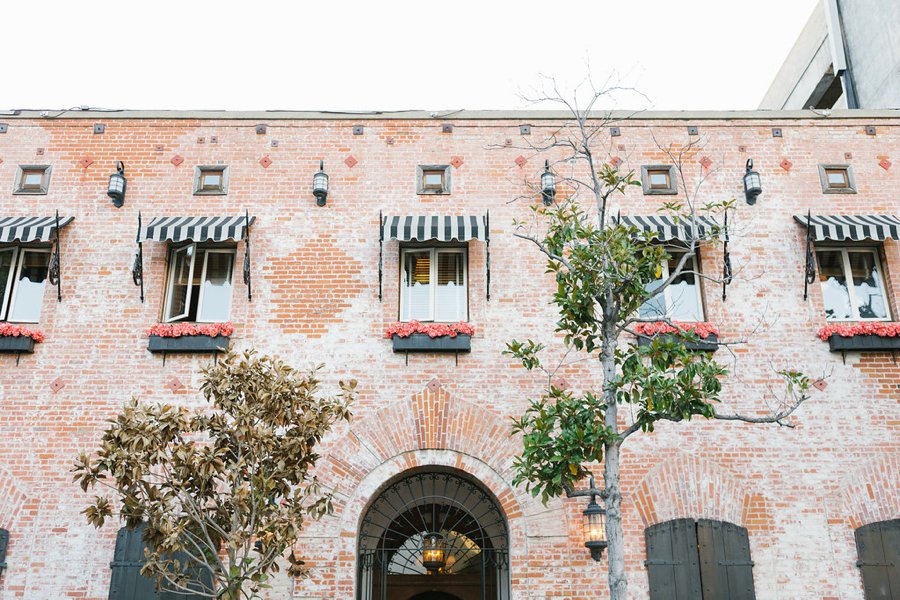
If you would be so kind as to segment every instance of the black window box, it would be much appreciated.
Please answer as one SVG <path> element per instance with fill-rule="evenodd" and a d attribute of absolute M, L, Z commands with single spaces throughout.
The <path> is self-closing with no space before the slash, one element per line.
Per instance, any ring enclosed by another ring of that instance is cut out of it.
<path fill-rule="evenodd" d="M 830 349 L 832 352 L 845 351 L 885 351 L 900 350 L 900 337 L 893 337 L 873 335 L 869 334 L 863 335 L 857 335 L 846 337 L 835 334 L 828 338 Z"/>
<path fill-rule="evenodd" d="M 148 350 L 153 353 L 210 353 L 227 352 L 231 337 L 225 336 L 193 335 L 177 337 L 168 337 L 149 335 Z"/>
<path fill-rule="evenodd" d="M 10 353 L 14 354 L 29 353 L 33 353 L 35 343 L 33 339 L 27 336 L 23 336 L 0 336 L 0 353 Z"/>
<path fill-rule="evenodd" d="M 710 333 L 706 338 L 698 339 L 698 341 L 689 341 L 678 337 L 674 334 L 668 333 L 651 336 L 638 335 L 638 346 L 646 346 L 650 344 L 652 338 L 658 338 L 667 341 L 677 341 L 683 343 L 687 350 L 696 351 L 700 351 L 715 352 L 718 348 L 718 338 L 716 334 Z"/>
<path fill-rule="evenodd" d="M 392 335 L 393 348 L 394 352 L 471 352 L 471 336 L 467 334 L 459 334 L 455 337 L 448 336 L 444 336 L 432 338 L 426 334 L 417 333 L 406 337 L 401 337 L 397 335 Z"/>

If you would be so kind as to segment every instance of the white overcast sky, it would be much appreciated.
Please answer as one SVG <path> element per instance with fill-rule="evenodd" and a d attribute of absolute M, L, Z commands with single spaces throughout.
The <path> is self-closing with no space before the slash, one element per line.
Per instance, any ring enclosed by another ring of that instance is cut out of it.
<path fill-rule="evenodd" d="M 123 0 L 30 2 L 9 0 L 4 3 L 0 45 L 8 69 L 0 93 L 0 108 L 68 108 L 82 105 L 120 109 L 336 110 L 390 110 L 515 109 L 529 107 L 518 94 L 535 86 L 541 73 L 573 85 L 584 78 L 588 62 L 596 80 L 613 70 L 649 97 L 651 103 L 627 108 L 682 109 L 755 109 L 813 9 L 816 0 L 554 0 L 536 1 L 456 0 L 406 2 L 339 0 L 246 0 L 242 2 L 194 0 Z"/>

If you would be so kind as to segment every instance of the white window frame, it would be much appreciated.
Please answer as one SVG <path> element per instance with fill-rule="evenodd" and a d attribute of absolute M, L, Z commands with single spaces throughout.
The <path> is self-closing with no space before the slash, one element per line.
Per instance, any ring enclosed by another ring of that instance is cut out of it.
<path fill-rule="evenodd" d="M 30 321 L 12 320 L 12 309 L 16 306 L 18 293 L 20 287 L 18 284 L 21 275 L 21 271 L 25 261 L 25 257 L 26 253 L 51 254 L 51 248 L 19 248 L 19 252 L 17 252 L 18 263 L 15 269 L 15 275 L 13 281 L 13 293 L 8 306 L 7 314 L 7 318 L 10 322 L 33 323 L 39 323 L 40 309 L 38 311 L 38 319 L 34 321 Z M 46 288 L 46 282 L 49 276 L 44 280 L 44 288 Z"/>
<path fill-rule="evenodd" d="M 0 301 L 0 321 L 5 321 L 11 302 L 11 295 L 14 287 L 15 275 L 18 268 L 18 262 L 19 246 L 8 247 L 0 248 L 0 253 L 8 252 L 12 252 L 12 259 L 10 264 L 10 268 L 3 297 Z"/>
<path fill-rule="evenodd" d="M 208 265 L 208 259 L 210 254 L 226 254 L 231 255 L 232 259 L 230 278 L 230 283 L 233 295 L 234 282 L 233 278 L 236 255 L 235 249 L 231 248 L 204 248 L 204 259 L 201 273 L 199 299 L 198 298 L 197 322 L 207 323 L 208 322 L 220 322 L 218 321 L 211 321 L 204 318 L 203 310 L 204 306 L 204 285 L 206 277 Z M 227 321 L 230 317 L 231 303 L 232 298 L 229 295 L 228 310 L 228 315 L 225 320 Z M 195 249 L 195 257 L 199 249 Z"/>
<path fill-rule="evenodd" d="M 702 280 L 699 269 L 699 258 L 696 248 L 682 270 L 682 273 L 686 272 L 690 272 L 694 274 L 695 282 L 695 289 L 697 304 L 700 308 L 700 320 L 696 322 L 704 322 L 706 318 L 705 313 L 705 307 L 703 303 L 702 284 Z M 676 320 L 681 320 L 671 313 L 674 307 L 671 296 L 671 285 L 668 285 L 661 293 L 654 296 L 649 301 L 656 298 L 661 294 L 663 297 L 666 311 L 664 315 L 653 317 L 642 318 L 641 320 L 653 322 L 661 318 Z M 669 278 L 670 274 L 668 260 L 664 260 L 661 265 L 661 276 L 660 281 L 664 282 Z M 671 255 L 674 253 L 684 254 L 688 251 L 677 248 L 667 249 L 667 252 Z M 695 321 L 683 321 L 686 322 L 693 322 Z"/>
<path fill-rule="evenodd" d="M 463 321 L 468 319 L 468 271 L 467 248 L 461 247 L 408 247 L 401 249 L 400 272 L 400 320 L 405 323 L 412 319 L 403 319 L 407 312 L 407 287 L 403 281 L 403 272 L 405 268 L 407 254 L 429 252 L 430 269 L 429 276 L 429 312 L 428 319 L 415 319 L 424 322 L 434 322 L 435 312 L 435 299 L 437 288 L 437 271 L 438 267 L 437 254 L 442 253 L 462 254 L 463 278 L 462 293 L 465 301 Z"/>
<path fill-rule="evenodd" d="M 189 315 L 192 292 L 193 275 L 197 252 L 197 244 L 193 243 L 177 248 L 172 248 L 169 252 L 169 276 L 163 310 L 163 322 L 168 323 L 177 322 L 184 319 Z M 169 317 L 167 313 L 170 305 L 174 288 L 176 256 L 177 252 L 188 252 L 189 248 L 194 250 L 190 255 L 190 265 L 188 277 L 188 286 L 185 303 L 185 312 L 176 316 Z"/>
<path fill-rule="evenodd" d="M 841 260 L 850 300 L 853 314 L 850 321 L 869 322 L 884 322 L 891 321 L 891 310 L 888 298 L 888 291 L 885 284 L 879 250 L 872 247 L 863 247 L 835 246 L 819 246 L 815 248 L 816 252 L 832 251 L 841 253 Z M 883 296 L 887 315 L 882 318 L 861 318 L 859 314 L 858 301 L 856 297 L 856 292 L 852 277 L 852 271 L 849 259 L 850 252 L 857 253 L 868 253 L 874 256 L 876 269 Z M 826 316 L 826 321 L 847 322 L 847 319 Z M 820 268 L 817 254 L 816 259 L 816 267 Z M 823 296 L 823 310 L 825 308 Z"/>

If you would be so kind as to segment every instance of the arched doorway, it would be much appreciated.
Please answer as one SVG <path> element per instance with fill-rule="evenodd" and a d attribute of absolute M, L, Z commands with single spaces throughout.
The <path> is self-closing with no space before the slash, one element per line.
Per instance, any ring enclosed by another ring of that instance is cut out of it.
<path fill-rule="evenodd" d="M 387 485 L 370 504 L 361 522 L 358 551 L 358 600 L 509 600 L 508 535 L 505 515 L 493 495 L 478 483 L 458 472 L 434 470 L 405 473 Z"/>

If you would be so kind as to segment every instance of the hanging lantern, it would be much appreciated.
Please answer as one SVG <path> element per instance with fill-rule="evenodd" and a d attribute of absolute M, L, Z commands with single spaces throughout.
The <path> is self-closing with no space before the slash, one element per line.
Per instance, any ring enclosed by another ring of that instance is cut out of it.
<path fill-rule="evenodd" d="M 328 189 L 328 182 L 329 178 L 323 169 L 323 161 L 320 161 L 320 170 L 314 175 L 313 182 L 313 193 L 317 201 L 317 206 L 325 206 Z"/>
<path fill-rule="evenodd" d="M 753 170 L 753 160 L 748 158 L 746 165 L 746 171 L 743 179 L 745 194 L 745 198 L 748 205 L 752 205 L 756 203 L 757 197 L 762 193 L 761 180 L 759 173 Z"/>
<path fill-rule="evenodd" d="M 108 190 L 107 194 L 112 200 L 114 206 L 118 208 L 123 206 L 127 182 L 124 172 L 124 163 L 120 160 L 117 164 L 116 173 L 111 174 L 109 177 Z"/>
<path fill-rule="evenodd" d="M 428 533 L 423 536 L 422 565 L 430 572 L 436 572 L 445 566 L 446 559 L 446 539 L 441 533 Z"/>
<path fill-rule="evenodd" d="M 585 541 L 585 545 L 590 551 L 591 556 L 593 560 L 600 561 L 604 550 L 608 545 L 606 530 L 606 511 L 596 503 L 596 496 L 592 493 L 590 497 L 590 501 L 583 513 L 583 529 Z M 590 476 L 590 490 L 595 491 L 594 477 Z"/>
<path fill-rule="evenodd" d="M 551 205 L 556 193 L 556 177 L 549 167 L 549 159 L 545 163 L 545 170 L 541 176 L 542 199 L 545 206 Z"/>

